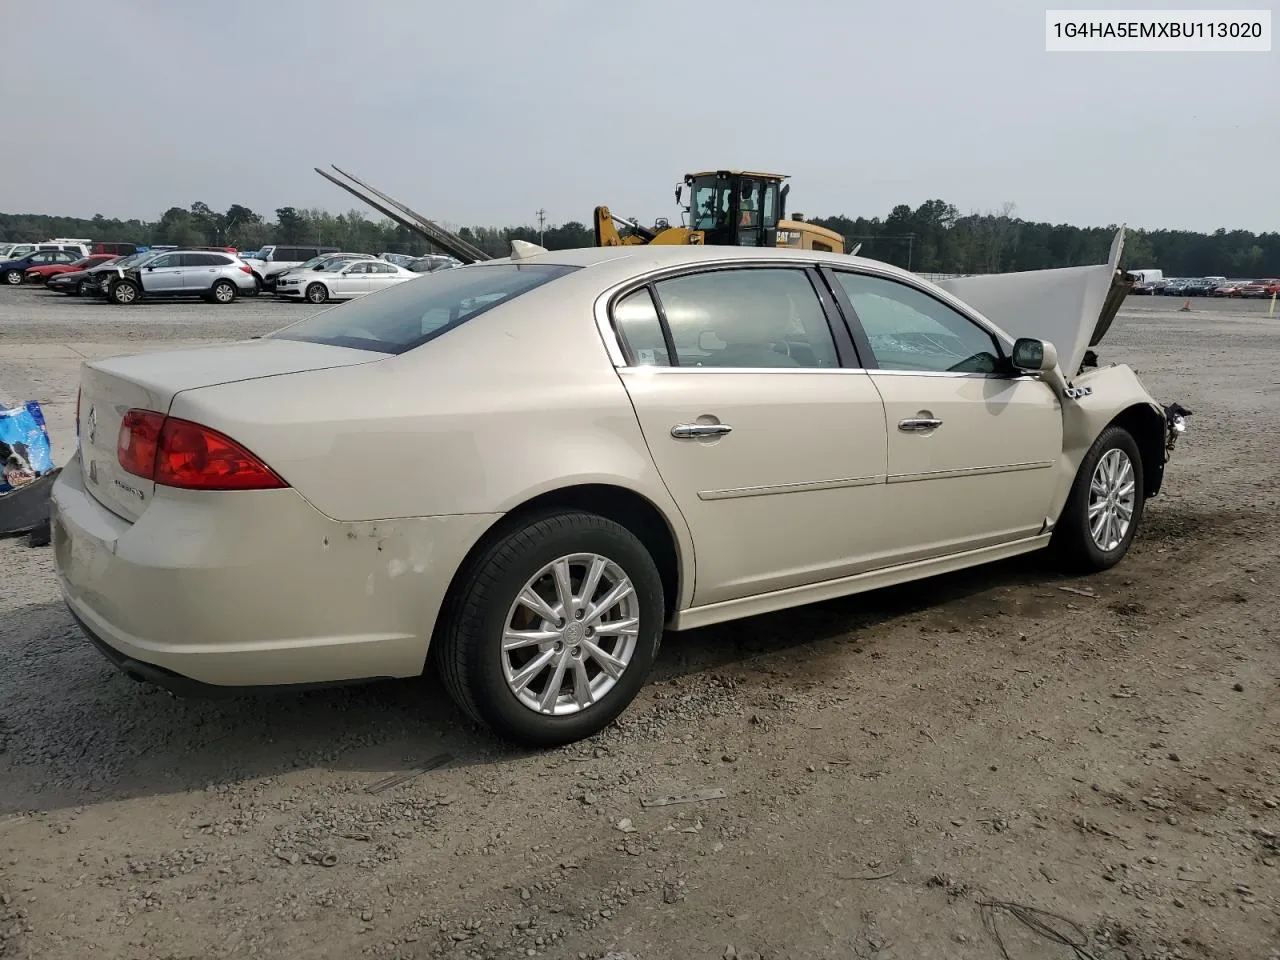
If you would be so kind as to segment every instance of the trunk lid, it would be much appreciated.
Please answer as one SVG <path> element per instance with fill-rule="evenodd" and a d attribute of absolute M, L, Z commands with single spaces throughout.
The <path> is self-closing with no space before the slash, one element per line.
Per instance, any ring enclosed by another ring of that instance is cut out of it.
<path fill-rule="evenodd" d="M 154 493 L 155 483 L 125 471 L 117 460 L 117 446 L 122 422 L 127 410 L 138 408 L 167 414 L 175 396 L 182 391 L 246 380 L 373 362 L 386 358 L 386 354 L 341 347 L 286 340 L 264 339 L 104 359 L 83 365 L 78 428 L 82 470 L 86 488 L 100 504 L 130 522 L 142 515 Z"/>
<path fill-rule="evenodd" d="M 1013 337 L 1032 337 L 1052 342 L 1057 350 L 1062 374 L 1069 379 L 1077 375 L 1087 349 L 1100 343 L 1112 324 L 1132 285 L 1119 268 L 1125 229 L 1122 225 L 1113 239 L 1107 263 L 1099 265 L 957 278 L 939 281 L 936 285 L 963 300 Z"/>

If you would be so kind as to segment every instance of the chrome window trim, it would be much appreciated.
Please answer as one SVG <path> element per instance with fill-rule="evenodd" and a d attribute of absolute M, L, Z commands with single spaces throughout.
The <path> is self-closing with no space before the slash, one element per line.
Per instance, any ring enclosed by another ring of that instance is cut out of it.
<path fill-rule="evenodd" d="M 596 297 L 593 307 L 595 323 L 607 353 L 614 366 L 621 369 L 659 369 L 709 372 L 708 368 L 661 367 L 653 365 L 632 365 L 627 363 L 620 336 L 613 326 L 611 312 L 613 303 L 643 286 L 676 276 L 741 267 L 788 269 L 826 268 L 834 272 L 848 272 L 896 282 L 938 300 L 978 326 L 1011 352 L 1014 340 L 967 304 L 947 291 L 919 278 L 901 276 L 893 267 L 878 268 L 873 262 L 851 264 L 841 261 L 842 253 L 823 256 L 789 256 L 784 259 L 765 257 L 740 257 L 708 260 L 651 268 L 610 286 Z M 992 374 L 956 374 L 932 371 L 888 371 L 877 368 L 869 372 L 905 375 L 929 375 L 999 377 Z M 835 370 L 824 368 L 783 368 L 773 372 L 847 372 L 855 369 L 866 372 L 864 368 L 841 368 Z M 762 372 L 774 368 L 714 368 L 726 372 Z M 845 319 L 850 323 L 858 323 L 855 317 Z M 1005 379 L 1024 379 L 1020 376 Z"/>

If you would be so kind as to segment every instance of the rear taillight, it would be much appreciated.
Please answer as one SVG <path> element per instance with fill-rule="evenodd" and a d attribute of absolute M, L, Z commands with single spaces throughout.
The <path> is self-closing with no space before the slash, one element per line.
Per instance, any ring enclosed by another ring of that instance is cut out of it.
<path fill-rule="evenodd" d="M 252 274 L 252 268 L 246 265 L 240 265 L 239 269 L 243 272 L 247 274 Z"/>
<path fill-rule="evenodd" d="M 221 433 L 193 422 L 143 410 L 130 410 L 122 421 L 118 446 L 118 460 L 126 471 L 162 485 L 195 490 L 253 490 L 283 488 L 289 486 L 262 461 L 235 441 Z"/>
<path fill-rule="evenodd" d="M 161 430 L 166 417 L 160 413 L 134 409 L 127 412 L 123 418 L 118 436 L 117 459 L 122 468 L 131 474 L 148 479 L 154 479 L 156 459 Z"/>

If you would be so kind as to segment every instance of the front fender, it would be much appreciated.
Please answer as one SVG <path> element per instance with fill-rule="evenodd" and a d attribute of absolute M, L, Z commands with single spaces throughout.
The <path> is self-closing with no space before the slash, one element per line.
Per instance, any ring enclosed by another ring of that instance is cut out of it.
<path fill-rule="evenodd" d="M 1063 451 L 1058 463 L 1050 515 L 1055 522 L 1061 514 L 1083 459 L 1093 444 L 1105 429 L 1116 422 L 1122 423 L 1135 437 L 1143 456 L 1145 496 L 1154 496 L 1159 490 L 1163 475 L 1163 466 L 1172 447 L 1168 439 L 1172 427 L 1165 408 L 1151 396 L 1132 369 L 1124 364 L 1090 369 L 1072 381 L 1073 394 L 1062 402 L 1063 434 Z"/>

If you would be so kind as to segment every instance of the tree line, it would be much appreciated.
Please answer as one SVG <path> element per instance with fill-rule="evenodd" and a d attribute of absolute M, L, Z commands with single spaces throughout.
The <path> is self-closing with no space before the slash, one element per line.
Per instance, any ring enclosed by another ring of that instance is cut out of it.
<path fill-rule="evenodd" d="M 955 205 L 932 199 L 913 209 L 905 204 L 895 206 L 886 217 L 810 216 L 809 221 L 844 234 L 848 248 L 861 243 L 860 254 L 923 273 L 981 273 L 1068 267 L 1105 261 L 1116 226 L 1085 227 L 1029 221 L 1016 217 L 1012 203 L 997 211 L 961 214 Z M 306 243 L 374 253 L 393 252 L 417 255 L 435 252 L 427 240 L 386 218 L 372 219 L 358 208 L 335 214 L 320 209 L 276 208 L 273 220 L 237 203 L 221 213 L 198 201 L 187 207 L 171 207 L 156 221 L 110 219 L 100 214 L 88 219 L 26 214 L 0 214 L 0 241 L 34 241 L 56 236 L 146 244 L 225 245 L 251 251 L 269 243 Z M 1182 230 L 1130 230 L 1126 239 L 1124 265 L 1133 268 L 1160 268 L 1167 276 L 1223 276 L 1245 278 L 1280 276 L 1280 232 L 1255 233 L 1221 228 L 1211 233 Z M 528 225 L 500 227 L 441 224 L 492 255 L 505 256 L 512 238 L 537 242 L 551 250 L 593 245 L 594 229 L 576 220 L 543 229 Z"/>

